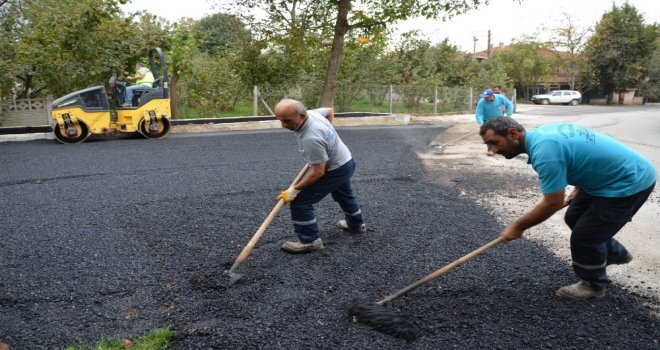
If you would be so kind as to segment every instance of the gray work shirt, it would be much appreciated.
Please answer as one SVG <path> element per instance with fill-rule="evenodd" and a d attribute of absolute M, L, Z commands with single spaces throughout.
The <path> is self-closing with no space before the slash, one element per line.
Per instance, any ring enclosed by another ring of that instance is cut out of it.
<path fill-rule="evenodd" d="M 331 123 L 325 117 L 328 113 L 328 109 L 324 108 L 312 110 L 307 111 L 308 118 L 303 125 L 295 133 L 297 137 L 300 152 L 302 152 L 304 160 L 311 165 L 327 162 L 327 171 L 337 169 L 353 158 L 349 150 L 339 137 Z"/>

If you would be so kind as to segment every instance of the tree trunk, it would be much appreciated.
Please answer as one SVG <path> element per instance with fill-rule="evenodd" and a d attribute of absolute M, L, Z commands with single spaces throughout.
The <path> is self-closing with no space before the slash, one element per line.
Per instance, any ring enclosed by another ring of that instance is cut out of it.
<path fill-rule="evenodd" d="M 332 107 L 335 92 L 337 76 L 339 69 L 341 58 L 342 57 L 345 43 L 345 36 L 350 27 L 348 23 L 348 14 L 350 7 L 350 0 L 338 0 L 338 9 L 331 54 L 327 64 L 325 79 L 320 101 L 320 107 Z"/>
<path fill-rule="evenodd" d="M 17 98 L 20 99 L 24 99 L 29 97 L 30 92 L 32 85 L 32 80 L 33 76 L 30 74 L 26 74 L 24 77 L 20 76 L 19 77 L 23 82 L 23 89 L 17 94 Z"/>
<path fill-rule="evenodd" d="M 171 119 L 177 119 L 178 115 L 177 116 L 178 110 L 178 83 L 179 77 L 175 70 L 171 76 L 170 83 L 170 92 L 169 96 L 170 96 Z"/>

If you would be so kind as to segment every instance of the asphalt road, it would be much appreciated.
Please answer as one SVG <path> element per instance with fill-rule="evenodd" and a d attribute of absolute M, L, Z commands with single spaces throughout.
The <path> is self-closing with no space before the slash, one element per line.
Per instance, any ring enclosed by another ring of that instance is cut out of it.
<path fill-rule="evenodd" d="M 340 134 L 353 153 L 357 163 L 354 186 L 370 231 L 361 237 L 341 233 L 332 226 L 341 215 L 336 204 L 327 198 L 316 207 L 326 249 L 311 255 L 292 256 L 278 250 L 281 243 L 293 236 L 287 209 L 273 222 L 241 271 L 247 275 L 235 286 L 224 289 L 222 271 L 227 269 L 275 203 L 275 195 L 286 187 L 302 166 L 294 136 L 288 131 L 249 132 L 169 136 L 162 140 L 123 138 L 94 140 L 78 145 L 63 145 L 47 140 L 0 144 L 0 274 L 0 338 L 15 349 L 55 348 L 142 333 L 169 325 L 175 333 L 171 349 L 247 348 L 456 349 L 606 349 L 658 349 L 660 321 L 644 307 L 641 298 L 613 286 L 605 298 L 579 304 L 556 299 L 554 289 L 575 281 L 569 265 L 558 260 L 542 246 L 526 239 L 495 248 L 466 265 L 394 303 L 420 330 L 420 337 L 411 344 L 351 322 L 346 313 L 352 299 L 362 295 L 377 300 L 493 239 L 502 227 L 488 211 L 464 198 L 446 182 L 457 181 L 483 186 L 505 185 L 514 177 L 517 185 L 535 185 L 536 178 L 512 175 L 499 179 L 487 178 L 476 168 L 458 175 L 428 172 L 415 156 L 446 129 L 441 126 L 394 127 L 340 129 Z"/>

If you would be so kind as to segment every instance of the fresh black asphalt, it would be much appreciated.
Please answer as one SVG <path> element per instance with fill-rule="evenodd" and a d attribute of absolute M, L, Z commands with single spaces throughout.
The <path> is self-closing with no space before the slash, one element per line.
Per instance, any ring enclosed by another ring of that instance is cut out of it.
<path fill-rule="evenodd" d="M 294 237 L 287 207 L 278 215 L 239 272 L 246 274 L 236 285 L 225 288 L 223 274 L 276 203 L 275 196 L 290 183 L 303 165 L 293 133 L 284 130 L 169 136 L 159 141 L 136 138 L 94 139 L 79 145 L 62 145 L 50 140 L 0 143 L 0 338 L 14 349 L 52 349 L 145 333 L 155 328 L 170 326 L 174 333 L 171 349 L 340 349 L 659 349 L 660 321 L 647 310 L 639 297 L 612 286 L 606 297 L 586 302 L 568 302 L 554 296 L 557 287 L 576 282 L 570 267 L 536 243 L 523 239 L 496 247 L 464 265 L 392 303 L 421 331 L 414 343 L 395 338 L 353 322 L 346 312 L 353 298 L 364 296 L 377 301 L 495 238 L 502 226 L 487 210 L 460 196 L 446 177 L 482 188 L 489 186 L 535 186 L 535 178 L 494 179 L 475 169 L 458 175 L 425 170 L 415 155 L 446 129 L 438 126 L 347 128 L 338 131 L 358 162 L 353 184 L 370 230 L 365 235 L 350 235 L 334 229 L 334 222 L 342 217 L 338 207 L 329 197 L 316 206 L 325 250 L 308 255 L 291 256 L 278 249 L 282 241 Z"/>

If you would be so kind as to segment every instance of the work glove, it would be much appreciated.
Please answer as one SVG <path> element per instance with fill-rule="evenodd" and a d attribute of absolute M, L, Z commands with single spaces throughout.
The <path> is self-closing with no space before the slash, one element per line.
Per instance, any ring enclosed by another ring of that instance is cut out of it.
<path fill-rule="evenodd" d="M 285 190 L 280 193 L 277 197 L 278 200 L 284 200 L 284 204 L 287 204 L 294 200 L 296 197 L 301 191 L 302 190 L 297 190 L 292 186 Z"/>

